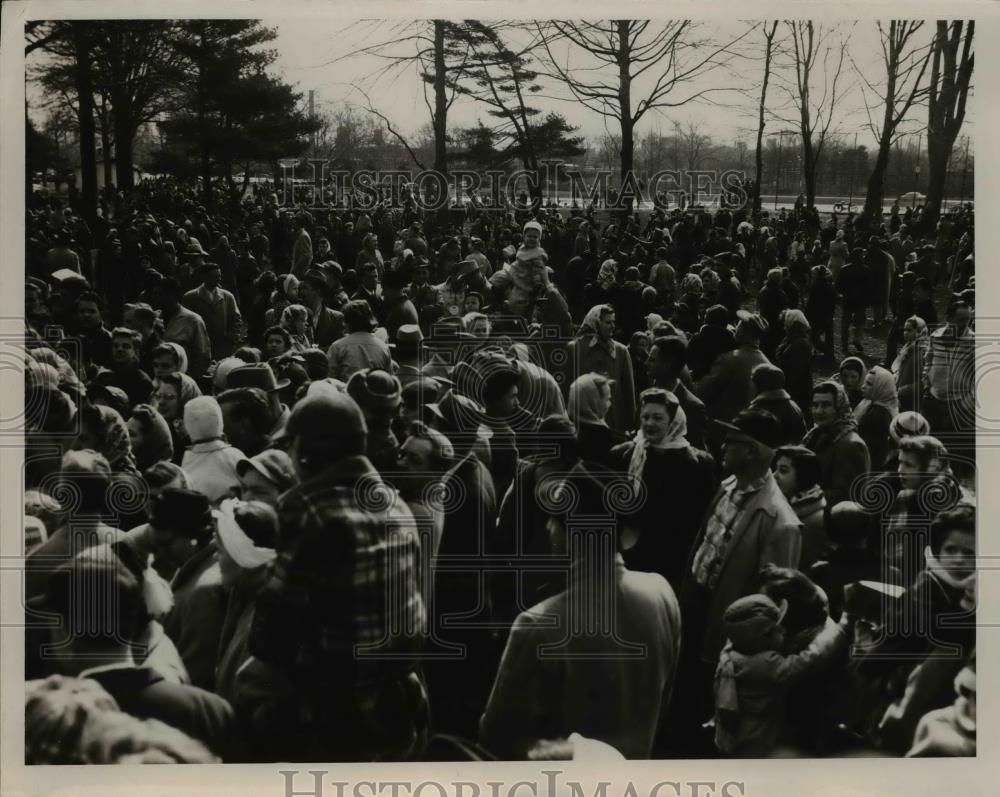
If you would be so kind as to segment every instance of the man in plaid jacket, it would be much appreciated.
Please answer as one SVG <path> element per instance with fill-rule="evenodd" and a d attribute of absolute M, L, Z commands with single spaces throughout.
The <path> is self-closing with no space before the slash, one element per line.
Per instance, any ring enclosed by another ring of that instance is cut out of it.
<path fill-rule="evenodd" d="M 272 761 L 399 760 L 418 754 L 425 740 L 428 717 L 426 692 L 417 670 L 427 626 L 422 598 L 418 531 L 410 510 L 364 456 L 367 432 L 362 412 L 352 398 L 331 388 L 303 398 L 293 409 L 286 430 L 300 483 L 279 498 L 278 556 L 269 582 L 258 596 L 250 640 L 252 657 L 242 670 L 236 704 L 262 754 Z"/>

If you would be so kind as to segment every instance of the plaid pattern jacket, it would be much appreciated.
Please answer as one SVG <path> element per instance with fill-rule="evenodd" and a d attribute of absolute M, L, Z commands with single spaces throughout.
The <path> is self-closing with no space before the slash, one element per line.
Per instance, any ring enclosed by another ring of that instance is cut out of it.
<path fill-rule="evenodd" d="M 418 531 L 411 512 L 394 490 L 386 485 L 365 456 L 350 457 L 283 494 L 279 505 L 280 533 L 271 579 L 258 596 L 249 648 L 255 657 L 289 676 L 303 690 L 335 703 L 344 698 L 359 700 L 367 688 L 404 678 L 415 669 L 424 641 L 427 623 L 422 598 Z"/>

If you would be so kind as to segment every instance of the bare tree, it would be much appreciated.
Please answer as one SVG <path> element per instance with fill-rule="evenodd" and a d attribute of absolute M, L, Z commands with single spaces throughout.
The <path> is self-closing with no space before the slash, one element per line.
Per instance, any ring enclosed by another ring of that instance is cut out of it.
<path fill-rule="evenodd" d="M 765 112 L 767 100 L 767 94 L 774 55 L 775 43 L 779 22 L 776 20 L 762 27 L 764 39 L 763 73 L 758 111 L 758 120 L 755 155 L 755 177 L 753 186 L 752 209 L 754 213 L 759 213 L 761 209 L 761 186 L 763 174 L 763 141 L 765 126 Z"/>
<path fill-rule="evenodd" d="M 729 65 L 734 54 L 734 46 L 749 34 L 753 27 L 733 39 L 720 43 L 701 33 L 701 29 L 689 20 L 674 20 L 656 24 L 651 20 L 606 20 L 597 22 L 571 21 L 536 22 L 545 65 L 550 75 L 568 88 L 573 100 L 617 124 L 620 130 L 621 144 L 619 165 L 622 187 L 626 189 L 634 164 L 635 126 L 650 111 L 679 107 L 694 101 L 710 101 L 710 94 L 735 90 L 727 87 L 706 87 L 703 80 L 706 75 Z M 651 85 L 641 96 L 633 96 L 636 81 L 644 76 Z M 559 46 L 565 43 L 577 58 L 574 62 L 559 57 Z"/>
<path fill-rule="evenodd" d="M 678 121 L 673 121 L 674 133 L 679 145 L 685 168 L 690 172 L 698 171 L 711 157 L 714 147 L 711 137 L 701 132 L 699 126 L 692 121 L 688 121 L 684 126 Z"/>
<path fill-rule="evenodd" d="M 957 136 L 963 124 L 974 64 L 973 41 L 976 22 L 970 21 L 938 21 L 934 43 L 928 101 L 928 121 L 927 136 L 929 169 L 927 195 L 924 218 L 925 229 L 932 230 L 939 217 L 944 196 L 948 162 Z"/>
<path fill-rule="evenodd" d="M 434 148 L 433 169 L 443 175 L 447 174 L 448 113 L 457 95 L 453 88 L 449 89 L 449 79 L 454 80 L 464 67 L 464 55 L 448 48 L 455 24 L 445 20 L 407 20 L 388 23 L 379 21 L 361 23 L 362 37 L 377 38 L 375 42 L 358 47 L 331 62 L 335 63 L 360 56 L 373 56 L 381 62 L 380 66 L 365 77 L 362 82 L 369 88 L 384 79 L 391 80 L 407 70 L 416 69 L 425 83 L 424 101 L 428 109 L 434 134 Z M 399 140 L 413 157 L 417 147 L 412 145 L 384 113 L 376 112 L 369 100 L 367 108 L 383 120 L 391 134 Z"/>
<path fill-rule="evenodd" d="M 881 40 L 885 78 L 884 90 L 866 77 L 865 70 L 853 64 L 862 84 L 869 127 L 878 145 L 875 163 L 869 178 L 863 215 L 876 222 L 882 215 L 885 180 L 892 144 L 902 136 L 899 128 L 914 105 L 927 96 L 929 89 L 924 80 L 933 50 L 932 43 L 919 44 L 916 35 L 925 26 L 923 21 L 891 20 L 887 30 L 881 22 L 876 22 Z M 873 112 L 881 111 L 881 120 L 873 119 Z"/>
<path fill-rule="evenodd" d="M 826 27 L 811 20 L 801 21 L 786 21 L 791 43 L 788 53 L 793 81 L 781 80 L 781 86 L 795 114 L 795 119 L 782 119 L 787 124 L 796 124 L 800 131 L 804 182 L 807 207 L 815 203 L 817 175 L 825 146 L 843 88 L 841 79 L 847 54 L 847 37 L 838 26 Z M 776 81 L 781 73 L 776 72 Z"/>

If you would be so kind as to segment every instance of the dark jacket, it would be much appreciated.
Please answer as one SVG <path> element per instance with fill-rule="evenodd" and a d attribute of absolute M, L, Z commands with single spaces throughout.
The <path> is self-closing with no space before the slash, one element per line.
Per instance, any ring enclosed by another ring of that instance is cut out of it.
<path fill-rule="evenodd" d="M 781 424 L 783 434 L 782 445 L 795 445 L 799 444 L 807 429 L 803 414 L 797 403 L 790 397 L 785 390 L 772 391 L 756 396 L 750 404 L 751 408 L 765 410 L 775 415 Z"/>
<path fill-rule="evenodd" d="M 718 356 L 736 349 L 736 342 L 732 331 L 725 327 L 720 327 L 706 324 L 702 326 L 700 330 L 691 337 L 687 353 L 688 364 L 692 377 L 697 380 L 707 373 Z"/>
<path fill-rule="evenodd" d="M 219 696 L 197 687 L 169 682 L 150 668 L 143 667 L 124 667 L 88 673 L 86 677 L 96 680 L 115 700 L 122 711 L 141 719 L 156 719 L 187 734 L 205 744 L 225 761 L 239 760 L 240 747 L 234 712 L 230 704 Z"/>

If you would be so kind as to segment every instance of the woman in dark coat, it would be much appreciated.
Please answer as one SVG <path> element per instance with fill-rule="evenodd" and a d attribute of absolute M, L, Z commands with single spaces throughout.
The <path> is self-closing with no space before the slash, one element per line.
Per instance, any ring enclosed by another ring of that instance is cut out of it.
<path fill-rule="evenodd" d="M 857 432 L 857 423 L 852 413 L 844 386 L 832 381 L 824 381 L 813 388 L 811 405 L 814 425 L 805 435 L 801 444 L 815 452 L 820 463 L 822 485 L 827 505 L 832 507 L 841 501 L 850 500 L 852 483 L 860 476 L 871 471 L 871 458 L 866 444 Z"/>
<path fill-rule="evenodd" d="M 810 324 L 801 310 L 786 310 L 781 318 L 785 331 L 785 338 L 778 346 L 776 352 L 776 363 L 785 374 L 785 387 L 792 399 L 803 411 L 808 421 L 809 415 L 809 406 L 813 381 L 812 368 L 812 346 L 810 338 Z"/>
<path fill-rule="evenodd" d="M 626 441 L 626 436 L 609 428 L 605 418 L 612 404 L 611 380 L 601 374 L 587 373 L 576 379 L 570 387 L 567 408 L 567 412 L 576 429 L 580 458 L 585 461 L 598 463 L 606 467 L 614 467 L 617 463 L 611 455 L 611 448 Z"/>
<path fill-rule="evenodd" d="M 889 428 L 892 420 L 898 413 L 898 401 L 894 379 L 889 371 L 879 366 L 872 366 L 862 384 L 862 399 L 854 409 L 853 414 L 858 424 L 858 433 L 867 445 L 872 463 L 878 465 L 884 462 L 889 450 Z"/>
<path fill-rule="evenodd" d="M 660 388 L 650 388 L 639 396 L 640 427 L 635 439 L 611 449 L 619 468 L 626 469 L 629 477 L 643 495 L 641 505 L 621 529 L 621 540 L 626 566 L 631 570 L 661 573 L 675 589 L 679 590 L 689 550 L 697 535 L 717 485 L 714 470 L 714 460 L 708 453 L 692 447 L 686 439 L 686 417 L 675 395 Z"/>

